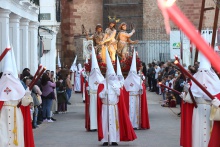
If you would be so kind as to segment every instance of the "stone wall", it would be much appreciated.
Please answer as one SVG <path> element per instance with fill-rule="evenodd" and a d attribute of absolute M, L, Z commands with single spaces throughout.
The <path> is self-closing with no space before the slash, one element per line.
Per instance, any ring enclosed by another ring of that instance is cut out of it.
<path fill-rule="evenodd" d="M 80 46 L 81 43 L 78 43 L 77 39 L 83 38 L 82 33 L 82 23 L 88 32 L 93 33 L 96 25 L 99 23 L 103 24 L 103 18 L 106 18 L 108 16 L 103 16 L 103 10 L 106 9 L 106 5 L 103 9 L 103 0 L 62 0 L 62 22 L 61 26 L 62 40 L 62 56 L 64 56 L 60 58 L 65 58 L 64 62 L 69 66 L 71 65 L 73 61 L 76 53 L 78 55 L 78 59 L 82 62 L 82 49 Z M 117 14 L 120 18 L 122 23 L 123 20 L 128 23 L 132 22 L 136 24 L 140 28 L 143 26 L 144 31 L 139 34 L 143 35 L 143 39 L 150 40 L 160 39 L 163 40 L 169 40 L 169 35 L 166 35 L 162 14 L 157 5 L 157 0 L 138 0 L 134 2 L 143 2 L 143 5 L 140 5 L 138 10 L 134 7 L 126 5 L 116 6 L 108 6 L 108 14 L 113 16 Z M 190 20 L 194 24 L 196 28 L 198 28 L 200 15 L 201 4 L 202 0 L 177 0 L 177 4 L 184 13 Z M 214 18 L 214 14 L 215 10 L 211 10 L 206 12 L 205 11 L 203 28 L 212 28 Z M 206 7 L 215 7 L 213 0 L 206 0 Z M 128 0 L 109 0 L 110 3 L 124 3 Z M 136 21 L 137 18 L 133 18 L 128 16 L 141 16 L 143 17 L 141 21 Z M 171 28 L 178 29 L 171 21 Z M 154 33 L 158 33 L 155 37 Z M 76 40 L 73 40 L 75 36 Z M 138 30 L 136 33 L 138 34 Z"/>
<path fill-rule="evenodd" d="M 69 67 L 70 67 L 74 59 L 75 55 L 78 55 L 78 59 L 81 60 L 82 58 L 82 50 L 77 50 L 80 49 L 75 47 L 78 46 L 76 41 L 74 41 L 74 36 L 78 36 L 83 33 L 82 32 L 82 28 L 81 27 L 83 23 L 88 32 L 90 28 L 93 33 L 95 28 L 96 24 L 100 23 L 102 24 L 103 11 L 102 8 L 102 0 L 74 0 L 62 0 L 62 14 L 61 23 L 62 43 L 62 49 L 61 53 L 62 57 L 65 60 L 63 62 Z"/>

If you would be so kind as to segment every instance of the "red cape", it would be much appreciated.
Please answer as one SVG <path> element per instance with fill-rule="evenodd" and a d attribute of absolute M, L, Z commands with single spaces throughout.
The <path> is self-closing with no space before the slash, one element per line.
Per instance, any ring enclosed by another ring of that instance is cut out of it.
<path fill-rule="evenodd" d="M 146 89 L 144 84 L 142 84 L 143 90 L 143 94 L 141 96 L 141 129 L 150 129 L 150 126 L 148 112 L 148 107 L 147 102 Z M 124 87 L 123 90 L 124 88 L 123 92 L 124 90 L 125 100 L 126 108 L 128 112 L 129 115 L 129 91 L 128 93 Z"/>
<path fill-rule="evenodd" d="M 25 147 L 35 147 L 33 134 L 32 127 L 32 121 L 31 123 L 32 119 L 31 121 L 30 107 L 28 106 L 20 106 L 20 110 L 21 109 L 24 121 L 24 141 Z M 0 101 L 0 111 L 4 103 L 3 101 Z"/>
<path fill-rule="evenodd" d="M 85 89 L 85 127 L 88 132 L 90 129 L 90 118 L 89 111 L 90 101 L 90 97 L 87 92 Z M 88 82 L 86 82 L 85 87 L 89 86 L 88 85 Z"/>
<path fill-rule="evenodd" d="M 193 104 L 182 102 L 181 109 L 181 122 L 180 120 L 181 125 L 180 142 L 180 146 L 187 147 L 191 147 L 192 145 L 192 118 L 193 114 L 194 104 Z"/>
<path fill-rule="evenodd" d="M 129 118 L 125 105 L 124 98 L 122 90 L 120 90 L 120 93 L 118 105 L 119 121 L 120 137 L 120 141 L 132 141 L 136 139 L 137 137 L 134 131 Z M 97 114 L 98 132 L 98 139 L 100 142 L 103 138 L 102 121 L 102 102 L 100 96 L 99 98 L 99 94 L 104 88 L 104 84 L 99 84 L 98 88 L 97 97 Z"/>
<path fill-rule="evenodd" d="M 220 121 L 214 121 L 214 122 L 211 134 L 209 143 L 208 147 L 220 147 Z M 216 97 L 217 97 L 220 101 L 220 93 L 215 96 Z"/>
<path fill-rule="evenodd" d="M 81 72 L 80 76 L 81 82 L 81 92 L 83 92 L 83 88 L 84 78 Z"/>

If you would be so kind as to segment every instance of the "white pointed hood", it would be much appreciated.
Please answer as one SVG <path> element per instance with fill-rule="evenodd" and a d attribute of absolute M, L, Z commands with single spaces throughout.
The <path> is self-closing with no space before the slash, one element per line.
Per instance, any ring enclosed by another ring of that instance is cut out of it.
<path fill-rule="evenodd" d="M 14 52 L 13 47 L 11 47 L 12 60 L 13 68 L 13 75 L 16 77 L 14 78 L 18 78 L 18 73 L 17 64 L 16 64 Z"/>
<path fill-rule="evenodd" d="M 92 63 L 91 70 L 95 68 L 99 69 L 99 64 L 98 66 L 97 58 L 95 52 L 94 47 L 92 47 Z"/>
<path fill-rule="evenodd" d="M 13 50 L 9 50 L 4 59 L 4 63 L 3 74 L 0 80 L 0 101 L 4 101 L 17 100 L 21 99 L 25 94 L 25 90 L 20 81 L 18 77 L 16 66 L 16 64 L 13 53 L 12 54 Z"/>
<path fill-rule="evenodd" d="M 106 77 L 107 83 L 111 86 L 115 88 L 120 88 L 121 86 L 120 87 L 120 82 L 119 82 L 116 74 L 111 61 L 110 56 L 106 47 L 106 69 L 107 67 L 106 73 Z"/>
<path fill-rule="evenodd" d="M 132 61 L 131 67 L 128 75 L 124 82 L 124 84 L 126 91 L 139 91 L 142 84 L 142 81 L 140 77 L 137 73 L 136 66 L 136 54 L 135 49 L 134 49 Z"/>
<path fill-rule="evenodd" d="M 106 75 L 112 74 L 116 75 L 115 71 L 112 64 L 110 56 L 106 47 L 106 66 L 107 70 L 106 71 Z"/>
<path fill-rule="evenodd" d="M 61 64 L 59 54 L 58 52 L 58 58 L 57 56 L 58 62 L 58 67 L 61 68 Z"/>
<path fill-rule="evenodd" d="M 77 67 L 76 63 L 77 59 L 77 54 L 71 66 L 70 70 L 74 71 L 73 72 L 77 71 Z"/>
<path fill-rule="evenodd" d="M 213 95 L 216 95 L 220 93 L 220 81 L 218 77 L 214 71 L 212 70 L 210 62 L 200 53 L 200 65 L 198 71 L 193 75 L 200 83 L 202 85 Z M 203 98 L 207 100 L 211 100 L 194 82 L 192 82 L 191 90 L 194 96 L 196 97 Z"/>
<path fill-rule="evenodd" d="M 124 78 L 122 74 L 121 68 L 118 57 L 117 55 L 117 76 L 119 81 L 121 85 L 121 88 L 124 84 Z"/>
<path fill-rule="evenodd" d="M 210 71 L 211 67 L 211 64 L 207 58 L 200 52 L 199 55 L 200 59 L 199 57 L 200 61 L 199 69 L 209 69 Z"/>
<path fill-rule="evenodd" d="M 95 54 L 94 48 L 92 48 L 92 59 L 91 57 L 92 63 L 91 71 L 89 77 L 89 78 L 88 82 L 89 80 L 89 85 L 90 89 L 96 91 L 98 88 L 99 83 L 100 83 L 104 80 L 104 76 L 102 74 L 98 65 L 97 58 Z"/>
<path fill-rule="evenodd" d="M 136 53 L 135 48 L 133 52 L 132 62 L 130 70 L 130 73 L 132 71 L 137 73 L 136 62 Z"/>

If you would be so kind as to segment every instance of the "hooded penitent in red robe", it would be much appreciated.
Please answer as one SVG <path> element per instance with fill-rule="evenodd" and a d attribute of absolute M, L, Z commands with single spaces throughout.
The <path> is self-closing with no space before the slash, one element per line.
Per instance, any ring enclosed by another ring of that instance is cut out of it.
<path fill-rule="evenodd" d="M 150 129 L 150 125 L 149 121 L 148 110 L 147 102 L 146 89 L 144 84 L 142 84 L 143 90 L 143 92 L 141 96 L 141 127 L 140 125 L 141 129 Z M 129 91 L 128 93 L 124 87 L 123 90 L 124 88 L 123 92 L 124 90 L 125 100 L 126 108 L 128 112 L 129 115 Z"/>
<path fill-rule="evenodd" d="M 20 108 L 23 116 L 24 124 L 24 141 L 25 147 L 35 147 L 33 134 L 32 127 L 32 121 L 31 123 L 32 119 L 31 121 L 30 107 L 28 106 L 22 106 L 21 104 Z M 3 101 L 0 101 L 0 111 L 4 103 Z"/>
<path fill-rule="evenodd" d="M 124 96 L 122 90 L 120 90 L 120 92 L 119 101 L 117 105 L 118 107 L 119 123 L 120 141 L 132 141 L 136 139 L 137 137 L 134 131 L 129 118 L 124 101 Z M 97 99 L 97 114 L 98 132 L 98 139 L 100 142 L 103 138 L 102 121 L 102 102 L 100 96 L 99 98 L 99 93 L 104 89 L 104 85 L 102 84 L 100 84 L 98 88 Z"/>

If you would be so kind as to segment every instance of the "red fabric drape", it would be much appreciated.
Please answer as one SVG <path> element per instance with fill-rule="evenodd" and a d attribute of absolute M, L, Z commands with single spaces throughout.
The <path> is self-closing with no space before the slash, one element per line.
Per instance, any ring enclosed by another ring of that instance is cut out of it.
<path fill-rule="evenodd" d="M 20 108 L 22 112 L 24 121 L 24 137 L 25 147 L 35 147 L 34 142 L 34 140 L 32 128 L 32 123 L 30 111 L 30 107 L 28 106 L 22 106 L 21 104 Z"/>
<path fill-rule="evenodd" d="M 214 122 L 211 134 L 209 143 L 208 147 L 220 147 L 220 121 L 214 121 Z M 220 93 L 215 96 L 216 97 L 217 97 L 220 101 Z"/>

